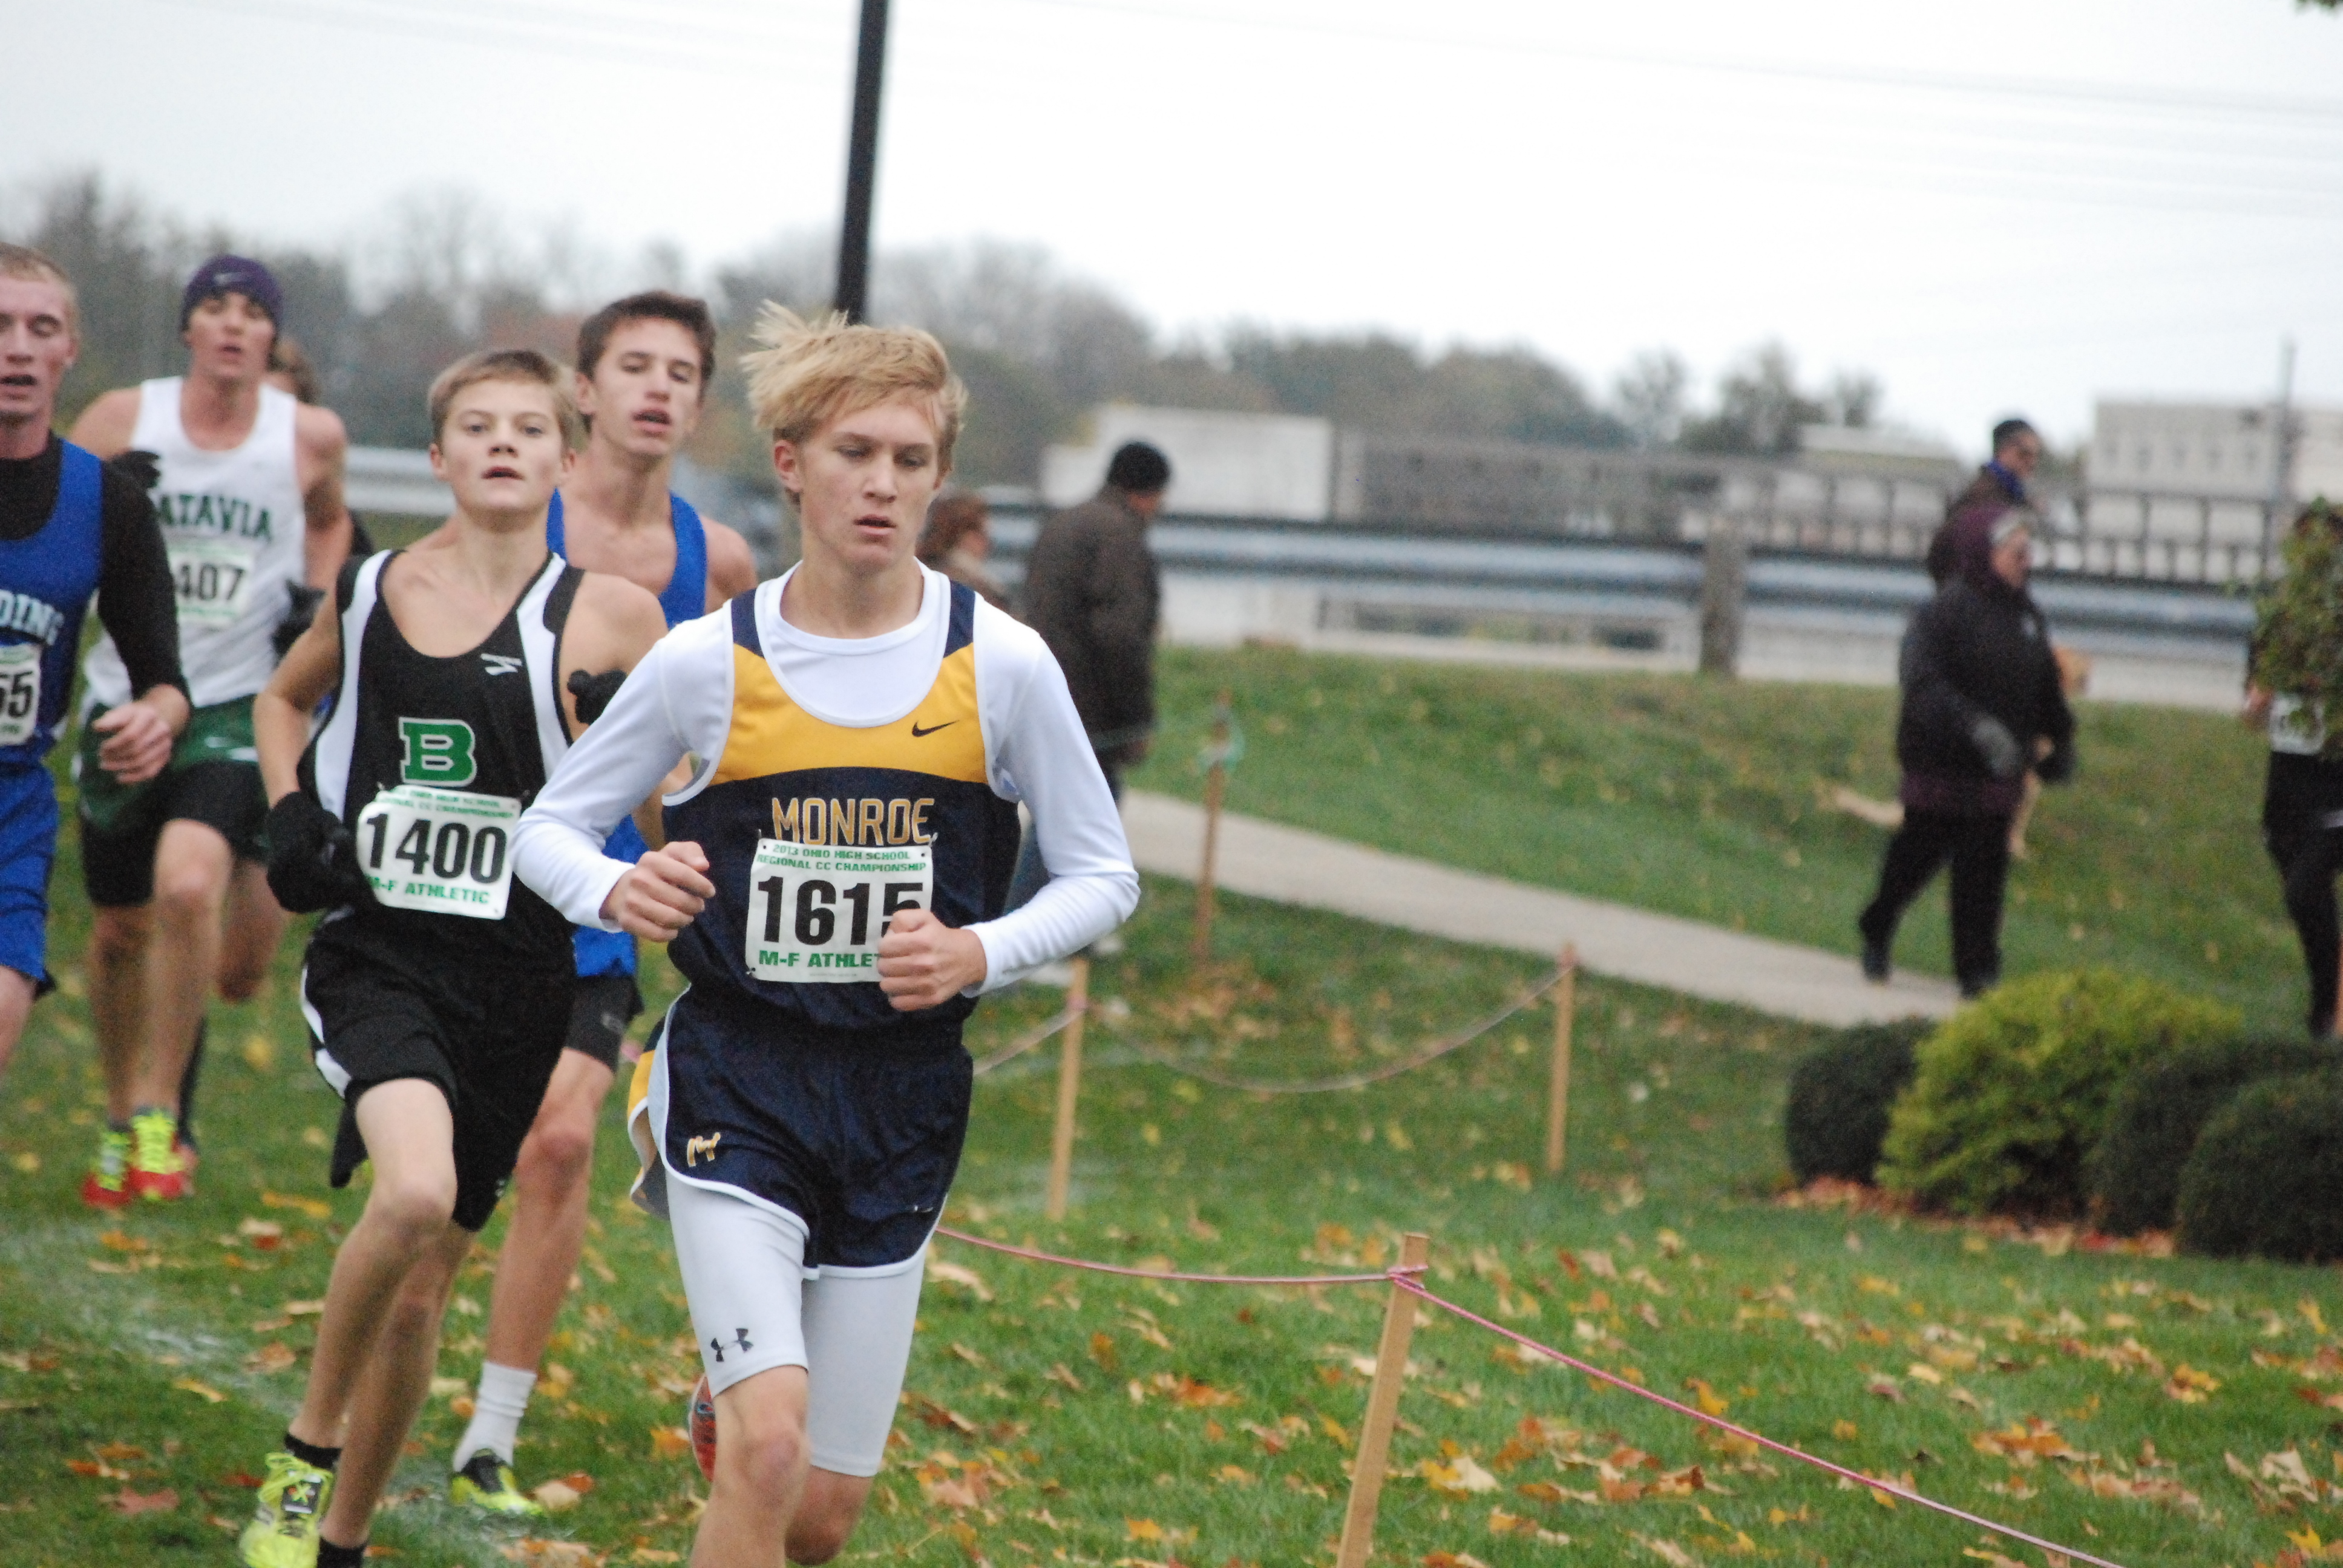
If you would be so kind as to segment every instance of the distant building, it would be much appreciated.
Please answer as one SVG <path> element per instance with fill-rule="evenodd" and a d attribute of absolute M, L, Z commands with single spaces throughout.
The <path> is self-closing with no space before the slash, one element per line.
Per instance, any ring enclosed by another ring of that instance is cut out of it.
<path fill-rule="evenodd" d="M 2259 501 L 2270 496 L 2279 457 L 2274 405 L 2256 404 L 2102 399 L 2097 403 L 2087 470 L 2091 491 L 2201 496 Z M 2297 407 L 2292 412 L 2297 430 L 2288 492 L 2303 499 L 2322 494 L 2343 498 L 2343 409 Z"/>
<path fill-rule="evenodd" d="M 1113 452 L 1127 441 L 1145 440 L 1165 452 L 1173 474 L 1165 502 L 1168 511 L 1192 516 L 1234 516 L 1306 521 L 1327 519 L 1334 485 L 1335 430 L 1327 419 L 1289 416 L 1106 405 L 1091 415 L 1091 438 L 1081 446 L 1051 446 L 1044 451 L 1041 489 L 1045 506 L 1070 507 L 1097 493 Z"/>

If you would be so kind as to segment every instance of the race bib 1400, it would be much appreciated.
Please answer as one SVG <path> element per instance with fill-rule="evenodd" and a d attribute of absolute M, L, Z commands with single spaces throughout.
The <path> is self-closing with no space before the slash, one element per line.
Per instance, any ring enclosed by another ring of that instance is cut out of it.
<path fill-rule="evenodd" d="M 518 799 L 415 785 L 384 789 L 360 814 L 357 834 L 358 850 L 378 902 L 386 907 L 490 920 L 504 917 L 511 878 L 510 839 L 521 809 Z"/>
<path fill-rule="evenodd" d="M 178 613 L 183 622 L 211 628 L 236 624 L 247 607 L 258 554 L 254 545 L 235 539 L 171 539 L 166 548 L 176 588 Z"/>
<path fill-rule="evenodd" d="M 860 847 L 803 844 L 764 838 L 759 844 L 751 868 L 744 961 L 750 973 L 761 980 L 804 983 L 876 982 L 878 943 L 893 917 L 902 910 L 932 906 L 932 849 L 926 844 Z"/>

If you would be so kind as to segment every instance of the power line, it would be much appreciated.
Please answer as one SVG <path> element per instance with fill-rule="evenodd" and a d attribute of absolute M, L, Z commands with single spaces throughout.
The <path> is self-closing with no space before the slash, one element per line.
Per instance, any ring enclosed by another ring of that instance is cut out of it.
<path fill-rule="evenodd" d="M 1932 92 L 2039 99 L 2047 102 L 2096 103 L 2160 111 L 2180 108 L 2207 113 L 2267 117 L 2318 119 L 2343 124 L 2343 101 L 2208 91 L 2161 85 L 2130 85 L 1879 67 L 1841 67 L 1657 52 L 1598 49 L 1520 38 L 1340 25 L 1260 15 L 1211 12 L 1130 0 L 993 0 L 1004 4 L 1220 26 L 1513 55 L 1531 55 L 1581 62 L 1871 87 L 1909 88 Z"/>

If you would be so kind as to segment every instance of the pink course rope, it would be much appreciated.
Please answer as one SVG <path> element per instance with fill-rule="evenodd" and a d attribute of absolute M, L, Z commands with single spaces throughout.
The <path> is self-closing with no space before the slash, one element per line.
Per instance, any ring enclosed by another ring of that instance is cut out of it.
<path fill-rule="evenodd" d="M 1899 1484 L 1876 1479 L 1811 1454 L 1642 1387 L 1601 1368 L 1533 1340 L 1428 1291 L 1418 1280 L 1393 1272 L 1390 1279 L 1394 1287 L 1530 1350 L 1534 1350 L 1597 1381 L 1834 1475 L 2079 1563 L 2093 1564 L 2097 1568 L 2124 1568 L 2121 1564 L 2043 1538 L 1920 1494 Z"/>
<path fill-rule="evenodd" d="M 2069 1546 L 2066 1546 L 1806 1452 L 1643 1387 L 1595 1365 L 1530 1338 L 1430 1292 L 1420 1281 L 1421 1268 L 1396 1267 L 1376 1273 L 1311 1276 L 1247 1276 L 1150 1271 L 1058 1255 L 991 1241 L 939 1225 L 935 1233 L 954 1241 L 1027 1261 L 1124 1277 L 1202 1284 L 1302 1287 L 1389 1284 L 1425 1302 L 1551 1359 L 1600 1382 L 1869 1490 L 1879 1492 L 2065 1558 L 2098 1568 L 2125 1568 L 2122 1564 Z"/>
<path fill-rule="evenodd" d="M 1205 1284 L 1252 1286 L 1351 1286 L 1391 1283 L 1415 1271 L 1396 1270 L 1372 1273 L 1312 1276 L 1247 1276 L 1157 1271 L 1061 1256 L 991 1241 L 939 1225 L 935 1233 L 951 1240 L 1025 1260 L 1079 1270 L 1133 1278 Z"/>

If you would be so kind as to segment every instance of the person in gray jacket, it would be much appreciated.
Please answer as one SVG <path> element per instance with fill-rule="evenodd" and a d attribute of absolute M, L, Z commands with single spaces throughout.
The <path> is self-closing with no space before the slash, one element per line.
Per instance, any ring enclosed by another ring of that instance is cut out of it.
<path fill-rule="evenodd" d="M 1171 476 L 1170 462 L 1155 447 L 1133 440 L 1113 453 L 1104 487 L 1094 498 L 1053 516 L 1043 525 L 1029 559 L 1023 591 L 1026 620 L 1040 632 L 1062 668 L 1092 746 L 1119 799 L 1122 769 L 1144 759 L 1155 725 L 1153 657 L 1161 594 L 1158 566 L 1146 540 L 1147 527 L 1160 510 Z"/>
<path fill-rule="evenodd" d="M 1022 591 L 1023 618 L 1040 633 L 1064 672 L 1076 709 L 1112 792 L 1120 800 L 1124 769 L 1144 759 L 1155 728 L 1153 658 L 1161 598 L 1159 568 L 1147 541 L 1147 528 L 1161 508 L 1172 466 L 1158 447 L 1132 440 L 1114 451 L 1102 488 L 1092 499 L 1058 513 L 1044 523 L 1029 558 Z M 1031 834 L 1026 836 L 1009 900 L 1011 909 L 1020 905 L 1048 879 Z"/>

